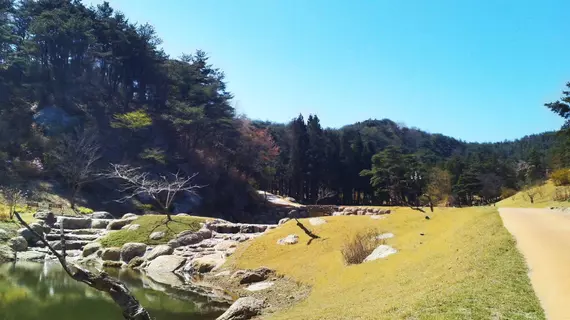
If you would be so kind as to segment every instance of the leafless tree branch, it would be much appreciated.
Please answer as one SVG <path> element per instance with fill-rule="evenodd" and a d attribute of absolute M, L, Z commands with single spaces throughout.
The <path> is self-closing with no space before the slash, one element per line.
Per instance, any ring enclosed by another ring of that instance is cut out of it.
<path fill-rule="evenodd" d="M 147 311 L 143 308 L 137 300 L 123 283 L 109 276 L 104 272 L 94 273 L 82 268 L 75 264 L 68 263 L 63 255 L 58 252 L 50 245 L 48 241 L 32 229 L 21 217 L 17 211 L 14 214 L 18 221 L 40 240 L 56 257 L 67 274 L 76 281 L 84 283 L 97 290 L 108 293 L 114 301 L 122 310 L 124 319 L 129 320 L 152 320 Z"/>

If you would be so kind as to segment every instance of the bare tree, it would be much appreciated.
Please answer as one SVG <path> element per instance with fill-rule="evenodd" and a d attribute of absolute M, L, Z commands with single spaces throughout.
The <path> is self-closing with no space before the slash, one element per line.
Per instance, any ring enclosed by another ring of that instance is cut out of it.
<path fill-rule="evenodd" d="M 17 187 L 10 186 L 0 188 L 0 190 L 9 208 L 9 218 L 13 220 L 15 210 L 17 205 L 23 202 L 26 196 L 25 192 Z"/>
<path fill-rule="evenodd" d="M 538 196 L 542 196 L 542 187 L 540 186 L 529 186 L 524 189 L 523 194 L 524 197 L 529 199 L 531 203 L 532 204 L 533 204 L 536 197 Z"/>
<path fill-rule="evenodd" d="M 123 183 L 123 189 L 120 191 L 128 194 L 117 201 L 124 202 L 141 195 L 149 195 L 167 214 L 168 220 L 172 220 L 169 209 L 177 194 L 187 192 L 185 193 L 196 194 L 196 190 L 204 186 L 192 184 L 192 180 L 198 175 L 198 172 L 188 177 L 183 175 L 179 172 L 175 174 L 161 175 L 154 176 L 148 172 L 144 172 L 139 168 L 132 167 L 128 165 L 111 164 L 111 171 L 106 176 L 113 179 L 120 179 Z"/>
<path fill-rule="evenodd" d="M 129 320 L 151 320 L 150 315 L 122 282 L 109 276 L 104 272 L 94 273 L 82 268 L 76 264 L 68 263 L 63 255 L 54 249 L 47 240 L 42 237 L 27 224 L 21 217 L 18 212 L 13 212 L 18 221 L 40 240 L 51 252 L 58 260 L 66 273 L 76 281 L 84 283 L 97 290 L 108 293 L 114 301 L 122 310 L 124 319 Z"/>
<path fill-rule="evenodd" d="M 83 185 L 94 180 L 96 176 L 94 164 L 100 157 L 100 146 L 97 141 L 97 131 L 89 129 L 81 131 L 77 128 L 73 134 L 67 134 L 62 137 L 54 149 L 52 150 L 51 155 L 56 161 L 58 171 L 66 181 L 70 187 L 72 192 L 70 201 L 72 209 L 75 209 L 76 198 Z"/>
<path fill-rule="evenodd" d="M 331 198 L 336 196 L 337 194 L 337 192 L 329 190 L 323 190 L 318 197 L 315 202 L 315 206 L 316 205 L 321 201 L 325 199 Z"/>

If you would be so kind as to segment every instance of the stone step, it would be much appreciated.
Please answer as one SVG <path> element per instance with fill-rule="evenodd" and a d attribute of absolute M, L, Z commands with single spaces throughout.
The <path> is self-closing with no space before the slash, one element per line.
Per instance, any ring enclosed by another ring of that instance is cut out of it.
<path fill-rule="evenodd" d="M 92 241 L 82 240 L 69 240 L 71 241 L 66 241 L 65 244 L 66 250 L 79 250 L 83 249 L 84 246 L 91 242 Z M 49 241 L 50 245 L 56 250 L 60 250 L 62 249 L 61 242 L 59 241 Z"/>
<path fill-rule="evenodd" d="M 99 238 L 101 236 L 94 234 L 87 234 L 83 235 L 71 234 L 64 234 L 65 241 L 66 240 L 80 240 L 93 241 Z M 51 233 L 46 235 L 46 240 L 51 241 L 59 240 L 61 239 L 61 235 L 57 233 Z"/>
<path fill-rule="evenodd" d="M 93 235 L 97 234 L 98 235 L 104 233 L 105 230 L 99 229 L 65 229 L 63 230 L 64 234 L 87 235 Z M 50 234 L 60 234 L 60 229 L 58 228 L 52 228 Z"/>
<path fill-rule="evenodd" d="M 241 242 L 248 241 L 246 240 L 252 239 L 261 235 L 263 234 L 261 233 L 240 233 L 236 234 L 232 233 L 215 233 L 213 237 L 213 238 L 217 239 L 226 240 L 231 240 Z"/>

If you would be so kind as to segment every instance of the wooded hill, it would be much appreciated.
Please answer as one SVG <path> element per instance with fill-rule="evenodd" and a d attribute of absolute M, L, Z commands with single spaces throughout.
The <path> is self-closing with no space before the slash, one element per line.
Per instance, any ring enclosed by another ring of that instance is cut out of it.
<path fill-rule="evenodd" d="M 323 129 L 316 114 L 309 116 L 306 122 L 301 115 L 286 125 L 254 121 L 237 116 L 222 71 L 211 65 L 203 51 L 171 58 L 160 47 L 161 41 L 151 25 L 131 23 L 126 16 L 113 10 L 108 3 L 88 8 L 79 1 L 63 0 L 22 0 L 16 4 L 10 0 L 0 0 L 0 162 L 0 182 L 4 187 L 21 185 L 30 180 L 54 179 L 68 186 L 71 199 L 82 190 L 93 193 L 107 194 L 110 202 L 121 187 L 115 180 L 103 179 L 100 173 L 108 171 L 111 164 L 126 164 L 148 174 L 149 179 L 168 179 L 173 172 L 189 177 L 199 172 L 192 182 L 200 187 L 196 195 L 180 193 L 173 203 L 180 210 L 203 210 L 231 216 L 235 212 L 257 210 L 256 188 L 291 196 L 304 203 L 385 204 L 418 204 L 420 200 L 447 201 L 466 205 L 478 201 L 493 201 L 509 190 L 520 188 L 546 176 L 547 169 L 566 165 L 567 161 L 556 150 L 564 145 L 554 132 L 534 135 L 516 141 L 487 144 L 468 143 L 438 134 L 431 134 L 399 125 L 389 120 L 370 120 L 336 129 Z M 128 201 L 142 210 L 157 202 L 141 193 Z"/>

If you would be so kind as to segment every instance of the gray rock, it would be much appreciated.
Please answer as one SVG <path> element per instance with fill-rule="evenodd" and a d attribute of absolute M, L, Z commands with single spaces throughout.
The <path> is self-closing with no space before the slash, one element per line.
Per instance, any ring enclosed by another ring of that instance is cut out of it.
<path fill-rule="evenodd" d="M 62 225 L 64 229 L 87 229 L 91 228 L 91 225 L 92 219 L 90 218 L 66 217 L 60 216 L 57 219 L 57 221 L 61 227 Z"/>
<path fill-rule="evenodd" d="M 135 257 L 142 257 L 146 252 L 147 245 L 143 243 L 125 243 L 121 249 L 120 254 L 121 260 L 125 262 L 126 263 L 130 262 L 131 259 Z"/>
<path fill-rule="evenodd" d="M 249 284 L 266 280 L 269 276 L 270 275 L 274 273 L 274 271 L 268 268 L 262 267 L 255 270 L 250 270 L 245 272 L 239 276 L 240 278 L 240 284 Z"/>
<path fill-rule="evenodd" d="M 288 218 L 284 218 L 280 220 L 279 219 L 278 225 L 281 225 L 286 223 L 292 219 Z"/>
<path fill-rule="evenodd" d="M 47 253 L 35 251 L 23 251 L 25 252 L 21 252 L 17 253 L 17 260 L 26 261 L 40 262 L 45 260 L 46 254 Z"/>
<path fill-rule="evenodd" d="M 133 213 L 126 213 L 128 214 L 124 214 L 121 219 L 127 219 L 134 218 L 138 218 L 139 216 Z"/>
<path fill-rule="evenodd" d="M 138 224 L 129 224 L 131 225 L 127 225 L 121 228 L 123 230 L 131 231 L 135 231 L 139 229 L 140 227 L 140 225 Z"/>
<path fill-rule="evenodd" d="M 53 212 L 47 211 L 39 211 L 35 213 L 34 212 L 33 216 L 35 219 L 42 220 L 46 220 L 51 215 L 53 218 L 54 216 Z"/>
<path fill-rule="evenodd" d="M 18 237 L 11 238 L 8 242 L 8 244 L 13 251 L 19 252 L 26 251 L 28 247 L 28 245 L 27 241 L 24 237 L 20 236 L 16 236 Z"/>
<path fill-rule="evenodd" d="M 191 215 L 184 213 L 178 213 L 180 214 L 176 214 L 175 216 L 182 217 L 191 217 Z"/>
<path fill-rule="evenodd" d="M 5 262 L 9 262 L 14 261 L 15 257 L 15 252 L 9 246 L 5 245 L 0 245 L 0 263 Z"/>
<path fill-rule="evenodd" d="M 96 229 L 106 229 L 109 224 L 110 222 L 111 224 L 112 219 L 102 219 L 96 218 L 98 219 L 92 219 L 92 223 L 91 228 Z"/>
<path fill-rule="evenodd" d="M 182 245 L 181 244 L 178 240 L 174 239 L 170 240 L 167 244 L 169 246 L 173 248 L 174 249 L 178 248 Z"/>
<path fill-rule="evenodd" d="M 252 284 L 245 288 L 245 290 L 252 292 L 258 291 L 265 290 L 273 286 L 274 284 L 274 282 L 266 281 L 264 282 L 260 282 Z"/>
<path fill-rule="evenodd" d="M 206 228 L 201 228 L 201 229 L 196 232 L 196 233 L 204 239 L 208 239 L 212 237 L 212 231 Z"/>
<path fill-rule="evenodd" d="M 397 253 L 397 250 L 387 245 L 380 245 L 368 256 L 364 259 L 364 263 L 365 262 L 371 261 L 387 257 L 388 256 Z"/>
<path fill-rule="evenodd" d="M 101 255 L 101 259 L 107 261 L 119 261 L 121 256 L 121 248 L 115 247 L 110 247 L 112 248 L 107 248 L 102 250 Z"/>
<path fill-rule="evenodd" d="M 0 241 L 6 241 L 10 239 L 11 237 L 10 233 L 7 231 L 3 229 L 0 229 Z"/>
<path fill-rule="evenodd" d="M 219 254 L 212 254 L 197 258 L 191 261 L 190 269 L 191 273 L 206 273 L 216 269 L 220 267 L 225 261 L 225 255 Z"/>
<path fill-rule="evenodd" d="M 231 240 L 223 240 L 215 245 L 214 248 L 217 251 L 225 251 L 231 248 L 236 248 L 239 243 L 239 242 Z"/>
<path fill-rule="evenodd" d="M 294 234 L 291 234 L 286 237 L 278 240 L 277 244 L 282 245 L 292 245 L 298 243 L 299 238 L 298 235 Z"/>
<path fill-rule="evenodd" d="M 149 239 L 152 240 L 160 240 L 164 238 L 165 236 L 165 232 L 163 231 L 158 231 L 154 232 L 149 235 Z"/>
<path fill-rule="evenodd" d="M 138 218 L 136 217 L 131 217 L 131 218 L 115 220 L 111 221 L 107 226 L 107 230 L 119 230 L 121 229 L 132 222 Z"/>
<path fill-rule="evenodd" d="M 99 212 L 94 212 L 89 216 L 93 219 L 114 219 L 114 216 L 108 212 L 102 211 L 97 211 Z"/>
<path fill-rule="evenodd" d="M 252 318 L 261 314 L 261 312 L 265 305 L 264 301 L 253 297 L 244 297 L 238 299 L 231 305 L 229 309 L 215 320 L 247 320 Z"/>
<path fill-rule="evenodd" d="M 194 232 L 187 231 L 180 233 L 177 237 L 177 242 L 184 246 L 198 243 L 204 239 L 200 234 Z"/>
<path fill-rule="evenodd" d="M 167 245 L 158 245 L 145 255 L 144 258 L 149 261 L 153 260 L 158 257 L 166 255 L 170 255 L 172 254 L 174 250 L 171 246 Z"/>
<path fill-rule="evenodd" d="M 318 226 L 324 224 L 328 223 L 327 222 L 325 219 L 317 217 L 313 218 L 311 218 L 309 219 L 309 223 L 314 226 Z"/>
<path fill-rule="evenodd" d="M 85 257 L 86 257 L 94 253 L 95 253 L 102 248 L 102 245 L 100 243 L 96 242 L 94 242 L 87 244 L 83 249 L 82 256 Z"/>
<path fill-rule="evenodd" d="M 172 255 L 164 255 L 156 258 L 149 263 L 146 267 L 146 272 L 149 277 L 157 282 L 175 285 L 182 282 L 180 280 L 173 272 L 177 270 L 186 262 L 186 258 L 178 256 Z"/>

